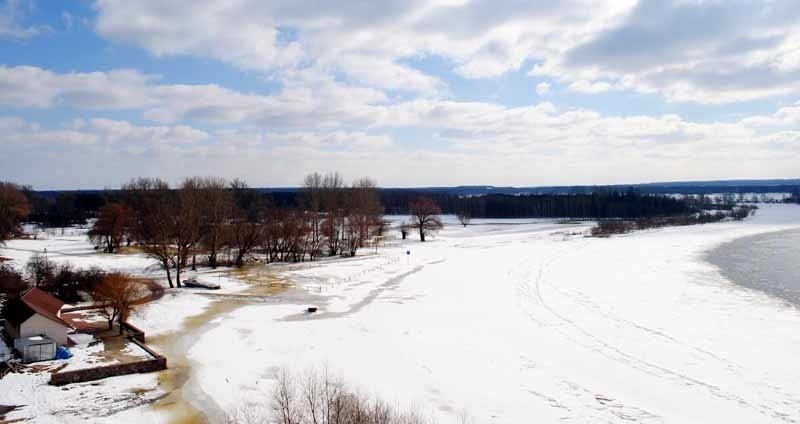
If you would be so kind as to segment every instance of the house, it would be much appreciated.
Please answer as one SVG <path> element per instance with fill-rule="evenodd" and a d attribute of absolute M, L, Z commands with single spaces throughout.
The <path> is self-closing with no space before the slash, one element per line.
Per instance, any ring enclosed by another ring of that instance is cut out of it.
<path fill-rule="evenodd" d="M 68 342 L 67 331 L 73 327 L 61 317 L 61 309 L 64 303 L 51 295 L 37 288 L 32 288 L 8 306 L 5 323 L 5 330 L 15 341 L 21 339 L 27 339 L 34 336 L 45 336 L 56 344 L 66 346 Z"/>

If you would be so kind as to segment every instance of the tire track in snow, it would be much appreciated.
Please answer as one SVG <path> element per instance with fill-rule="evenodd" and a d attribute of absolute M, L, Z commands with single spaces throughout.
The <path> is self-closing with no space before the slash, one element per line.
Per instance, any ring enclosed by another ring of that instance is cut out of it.
<path fill-rule="evenodd" d="M 665 367 L 645 360 L 628 353 L 600 338 L 548 304 L 543 297 L 541 288 L 544 283 L 553 288 L 553 284 L 547 284 L 544 277 L 549 267 L 554 263 L 585 248 L 587 243 L 575 249 L 561 249 L 546 259 L 539 268 L 532 285 L 530 281 L 531 271 L 524 273 L 518 284 L 518 292 L 530 301 L 541 306 L 560 322 L 575 330 L 584 338 L 591 342 L 587 343 L 571 335 L 558 324 L 549 326 L 571 342 L 595 352 L 604 357 L 658 378 L 668 378 L 686 386 L 699 387 L 703 388 L 716 397 L 742 405 L 781 421 L 796 423 L 797 421 L 784 412 L 777 411 L 766 405 L 760 404 L 754 404 L 736 395 L 725 391 L 719 387 Z M 653 336 L 663 337 L 697 350 L 704 351 L 681 342 L 663 333 L 617 318 L 617 322 L 630 325 Z M 581 305 L 581 300 L 555 289 L 554 290 L 574 303 Z M 545 325 L 541 319 L 535 317 L 521 305 L 531 319 L 541 325 Z M 793 400 L 791 404 L 785 401 L 781 402 L 787 406 L 800 407 L 800 401 Z M 657 418 L 657 416 L 647 413 L 649 417 Z M 708 352 L 713 358 L 720 358 Z M 730 365 L 737 365 L 727 361 Z M 599 312 L 595 315 L 604 315 Z M 610 320 L 615 318 L 607 316 Z"/>

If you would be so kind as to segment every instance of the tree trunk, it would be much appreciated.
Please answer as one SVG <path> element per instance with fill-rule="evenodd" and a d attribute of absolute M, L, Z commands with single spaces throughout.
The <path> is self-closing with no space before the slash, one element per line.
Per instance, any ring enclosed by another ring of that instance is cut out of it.
<path fill-rule="evenodd" d="M 419 230 L 420 238 L 421 242 L 425 242 L 425 234 L 424 227 L 422 224 L 419 226 Z"/>
<path fill-rule="evenodd" d="M 182 287 L 181 280 L 181 266 L 179 263 L 177 267 L 176 265 L 176 283 L 178 288 L 180 288 Z"/>
<path fill-rule="evenodd" d="M 168 261 L 165 261 L 164 266 L 166 271 L 168 283 L 170 288 L 174 288 L 174 285 L 171 276 L 170 267 Z"/>

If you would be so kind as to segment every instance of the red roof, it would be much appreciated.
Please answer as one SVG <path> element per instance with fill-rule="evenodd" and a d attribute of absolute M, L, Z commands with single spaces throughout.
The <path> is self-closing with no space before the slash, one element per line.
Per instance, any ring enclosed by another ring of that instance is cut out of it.
<path fill-rule="evenodd" d="M 59 312 L 64 303 L 53 296 L 37 288 L 32 288 L 23 295 L 21 299 L 31 310 L 45 317 L 68 327 L 72 327 L 69 324 L 60 318 Z"/>

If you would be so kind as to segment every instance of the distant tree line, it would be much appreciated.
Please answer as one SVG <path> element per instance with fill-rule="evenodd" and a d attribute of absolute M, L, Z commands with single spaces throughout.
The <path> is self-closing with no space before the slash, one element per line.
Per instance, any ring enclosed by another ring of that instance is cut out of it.
<path fill-rule="evenodd" d="M 671 226 L 684 226 L 719 222 L 728 219 L 739 221 L 755 213 L 756 207 L 748 205 L 740 205 L 731 208 L 727 211 L 722 210 L 718 210 L 711 212 L 702 211 L 691 214 L 672 216 L 639 218 L 634 220 L 624 219 L 606 219 L 598 221 L 597 225 L 591 229 L 591 235 L 595 237 L 607 237 L 611 235 L 629 233 L 634 231 Z"/>
<path fill-rule="evenodd" d="M 554 194 L 510 195 L 502 194 L 479 196 L 458 196 L 446 194 L 427 194 L 441 209 L 442 213 L 459 215 L 460 219 L 483 218 L 636 218 L 687 214 L 694 209 L 686 199 L 657 195 L 642 194 L 635 190 L 620 192 L 599 192 L 587 194 L 572 194 L 568 195 Z M 409 214 L 408 204 L 419 195 L 412 191 L 400 190 L 394 191 L 389 190 L 381 192 L 381 198 L 387 212 L 391 214 Z"/>

